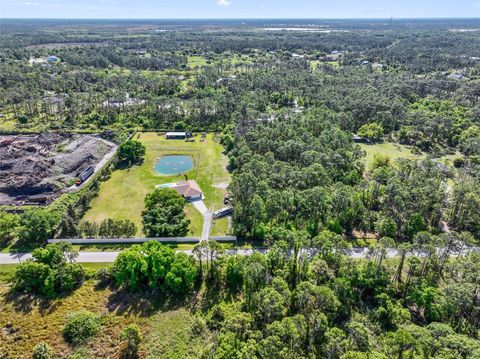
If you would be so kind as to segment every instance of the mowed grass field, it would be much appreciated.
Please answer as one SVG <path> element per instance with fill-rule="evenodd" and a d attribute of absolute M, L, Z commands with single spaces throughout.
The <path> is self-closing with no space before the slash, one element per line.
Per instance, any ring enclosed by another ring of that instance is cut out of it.
<path fill-rule="evenodd" d="M 107 218 L 120 219 L 130 219 L 138 226 L 140 236 L 142 225 L 141 214 L 144 209 L 144 199 L 146 195 L 154 190 L 156 185 L 180 181 L 185 179 L 184 174 L 169 176 L 160 175 L 155 172 L 154 167 L 159 158 L 165 155 L 190 155 L 193 159 L 194 167 L 186 173 L 189 179 L 195 179 L 204 193 L 206 206 L 212 210 L 223 208 L 224 186 L 230 182 L 230 175 L 227 170 L 228 159 L 223 154 L 223 146 L 216 141 L 213 134 L 208 134 L 205 142 L 200 142 L 200 135 L 195 136 L 196 142 L 186 142 L 182 140 L 168 140 L 162 135 L 155 133 L 140 133 L 137 138 L 146 146 L 146 153 L 143 163 L 129 168 L 115 170 L 107 181 L 101 183 L 99 195 L 90 204 L 90 208 L 82 219 L 98 223 Z M 204 219 L 191 203 L 186 208 L 187 215 L 191 222 L 189 236 L 200 236 Z M 226 217 L 213 224 L 211 235 L 223 235 L 227 232 L 228 222 Z"/>

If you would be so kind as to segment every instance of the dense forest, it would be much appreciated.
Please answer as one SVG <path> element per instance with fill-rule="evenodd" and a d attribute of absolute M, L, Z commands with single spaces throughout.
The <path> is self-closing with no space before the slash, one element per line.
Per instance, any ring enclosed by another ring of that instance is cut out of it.
<path fill-rule="evenodd" d="M 91 273 L 75 262 L 76 250 L 68 244 L 45 245 L 51 237 L 132 237 L 138 232 L 133 221 L 107 218 L 99 224 L 81 220 L 99 190 L 99 182 L 110 178 L 113 167 L 104 169 L 90 187 L 54 202 L 50 206 L 28 210 L 0 208 L 0 248 L 19 240 L 34 248 L 31 259 L 20 265 L 11 276 L 5 305 L 14 294 L 58 302 L 85 290 L 110 290 L 109 295 L 156 307 L 159 298 L 189 311 L 188 341 L 205 343 L 187 358 L 480 358 L 480 256 L 472 250 L 480 243 L 480 25 L 479 20 L 366 21 L 290 21 L 280 24 L 272 20 L 232 21 L 101 21 L 5 20 L 0 25 L 0 135 L 43 133 L 101 133 L 120 145 L 118 167 L 141 163 L 146 148 L 138 141 L 126 141 L 131 133 L 179 130 L 196 133 L 213 132 L 224 149 L 232 179 L 227 190 L 233 207 L 232 231 L 240 240 L 264 250 L 238 254 L 213 241 L 202 242 L 191 249 L 191 256 L 154 241 L 125 248 L 110 268 Z M 113 319 L 99 312 L 76 312 L 62 323 L 61 343 L 45 339 L 35 347 L 36 358 L 62 357 L 81 358 L 113 356 L 92 352 L 96 335 L 109 337 Z M 142 222 L 147 237 L 187 236 L 190 223 L 183 198 L 170 190 L 157 190 L 146 196 Z M 153 312 L 132 315 L 120 337 L 124 357 L 156 357 L 142 344 L 142 336 L 155 331 L 142 322 Z M 4 348 L 0 340 L 0 358 L 29 357 L 18 349 Z M 352 258 L 349 247 L 369 247 L 365 258 Z M 389 145 L 406 150 L 408 155 L 393 155 L 383 150 Z M 17 324 L 2 320 L 6 332 Z"/>

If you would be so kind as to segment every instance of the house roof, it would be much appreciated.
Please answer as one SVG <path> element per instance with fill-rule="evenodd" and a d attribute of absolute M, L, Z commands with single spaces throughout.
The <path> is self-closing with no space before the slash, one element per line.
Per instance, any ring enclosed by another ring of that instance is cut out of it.
<path fill-rule="evenodd" d="M 186 136 L 186 132 L 167 132 L 166 135 L 169 136 Z"/>
<path fill-rule="evenodd" d="M 202 191 L 195 180 L 190 180 L 186 181 L 178 182 L 175 186 L 171 187 L 176 190 L 178 193 L 187 198 L 190 197 L 198 195 L 202 195 Z"/>

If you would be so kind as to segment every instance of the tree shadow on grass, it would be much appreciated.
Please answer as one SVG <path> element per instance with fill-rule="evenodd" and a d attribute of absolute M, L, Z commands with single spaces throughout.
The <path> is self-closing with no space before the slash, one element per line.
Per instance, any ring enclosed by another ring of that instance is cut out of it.
<path fill-rule="evenodd" d="M 115 170 L 127 170 L 131 169 L 136 166 L 139 166 L 143 165 L 144 161 L 144 159 L 142 158 L 135 162 L 129 163 L 129 161 L 125 160 L 117 162 L 116 167 L 115 165 Z"/>
<path fill-rule="evenodd" d="M 124 289 L 119 289 L 111 294 L 108 299 L 107 308 L 110 312 L 114 312 L 121 315 L 125 314 L 134 315 L 140 317 L 149 317 L 159 311 L 169 311 L 176 310 L 188 304 L 187 296 L 181 295 L 175 295 L 159 290 L 148 291 L 132 293 Z"/>
<path fill-rule="evenodd" d="M 4 299 L 4 304 L 12 304 L 13 309 L 17 312 L 21 313 L 26 314 L 30 313 L 35 307 L 42 308 L 48 308 L 50 301 L 44 297 L 36 295 L 30 294 L 21 293 L 16 291 L 12 289 L 7 294 Z"/>
<path fill-rule="evenodd" d="M 42 295 L 36 294 L 25 293 L 21 292 L 11 289 L 6 295 L 4 300 L 4 304 L 12 304 L 13 309 L 17 312 L 24 314 L 29 314 L 33 309 L 38 309 L 41 315 L 51 314 L 56 310 L 61 303 L 61 299 L 65 298 L 71 295 L 74 291 L 70 292 L 63 293 L 59 295 L 52 299 Z"/>

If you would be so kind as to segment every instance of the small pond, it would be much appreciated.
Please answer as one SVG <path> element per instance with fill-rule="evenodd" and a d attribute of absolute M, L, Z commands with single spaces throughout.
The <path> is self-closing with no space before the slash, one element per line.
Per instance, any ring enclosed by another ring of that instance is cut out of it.
<path fill-rule="evenodd" d="M 193 167 L 193 161 L 192 157 L 185 155 L 169 155 L 161 157 L 156 163 L 155 166 L 155 170 L 158 174 L 165 175 L 172 175 L 184 173 L 192 169 Z"/>

